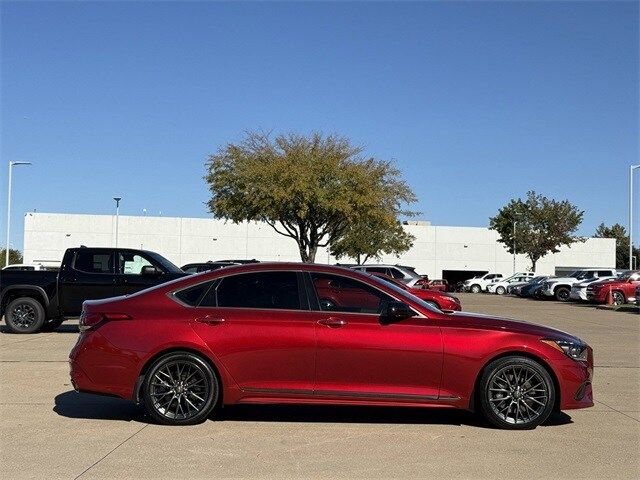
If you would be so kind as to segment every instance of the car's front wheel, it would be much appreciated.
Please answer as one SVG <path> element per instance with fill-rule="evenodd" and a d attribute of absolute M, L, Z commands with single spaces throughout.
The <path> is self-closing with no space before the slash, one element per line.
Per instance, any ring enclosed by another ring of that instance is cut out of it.
<path fill-rule="evenodd" d="M 205 420 L 216 406 L 219 397 L 220 383 L 216 374 L 209 364 L 197 355 L 187 352 L 174 352 L 161 357 L 153 363 L 149 369 L 144 381 L 142 393 L 143 403 L 148 413 L 159 423 L 174 425 L 189 425 L 199 423 Z"/>
<path fill-rule="evenodd" d="M 481 291 L 481 287 L 479 285 L 475 284 L 476 285 L 471 286 L 470 291 L 475 294 L 475 293 L 479 293 Z"/>
<path fill-rule="evenodd" d="M 558 301 L 567 302 L 570 298 L 570 289 L 566 287 L 560 287 L 556 289 L 555 294 L 555 299 Z"/>
<path fill-rule="evenodd" d="M 483 414 L 493 425 L 505 429 L 532 429 L 544 422 L 553 411 L 556 396 L 554 383 L 548 371 L 539 363 L 527 357 L 517 356 L 510 356 L 498 359 L 489 364 L 484 370 L 479 385 L 480 407 Z"/>
<path fill-rule="evenodd" d="M 505 288 L 501 286 L 500 286 L 496 288 L 496 294 L 501 295 L 505 294 Z"/>
<path fill-rule="evenodd" d="M 612 301 L 614 305 L 621 305 L 625 304 L 625 297 L 623 293 L 618 291 L 614 291 L 613 293 L 612 291 Z"/>

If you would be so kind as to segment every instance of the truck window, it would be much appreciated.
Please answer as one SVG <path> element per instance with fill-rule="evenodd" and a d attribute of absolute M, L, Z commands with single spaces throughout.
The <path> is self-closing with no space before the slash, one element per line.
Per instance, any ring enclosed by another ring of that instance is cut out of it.
<path fill-rule="evenodd" d="M 80 250 L 76 252 L 72 267 L 73 269 L 88 273 L 105 274 L 109 274 L 113 273 L 113 254 L 110 252 L 94 252 L 86 250 Z"/>
<path fill-rule="evenodd" d="M 154 266 L 148 259 L 141 255 L 132 253 L 122 252 L 124 253 L 120 253 L 120 273 L 127 275 L 140 275 L 143 267 L 148 266 Z"/>

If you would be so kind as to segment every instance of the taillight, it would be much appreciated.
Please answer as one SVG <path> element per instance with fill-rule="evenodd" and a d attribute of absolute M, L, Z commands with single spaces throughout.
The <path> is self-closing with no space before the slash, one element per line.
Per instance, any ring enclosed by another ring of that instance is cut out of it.
<path fill-rule="evenodd" d="M 132 318 L 130 315 L 122 313 L 88 313 L 82 312 L 79 322 L 79 330 L 82 332 L 89 330 L 98 328 L 101 325 L 109 321 L 131 320 Z"/>

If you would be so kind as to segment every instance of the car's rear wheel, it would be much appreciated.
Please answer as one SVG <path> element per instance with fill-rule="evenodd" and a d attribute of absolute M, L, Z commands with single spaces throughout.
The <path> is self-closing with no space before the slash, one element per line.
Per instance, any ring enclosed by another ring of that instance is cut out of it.
<path fill-rule="evenodd" d="M 547 370 L 539 363 L 527 357 L 517 356 L 510 356 L 495 360 L 484 369 L 479 385 L 480 406 L 483 414 L 493 425 L 505 429 L 532 429 L 545 421 L 553 411 L 556 393 L 553 380 Z"/>
<path fill-rule="evenodd" d="M 501 295 L 505 294 L 505 288 L 501 286 L 500 286 L 496 288 L 496 294 Z"/>
<path fill-rule="evenodd" d="M 8 304 L 5 313 L 5 322 L 10 332 L 25 334 L 34 333 L 39 331 L 44 323 L 45 319 L 45 312 L 41 303 L 34 298 L 26 297 L 22 297 L 13 300 Z"/>
<path fill-rule="evenodd" d="M 209 364 L 197 355 L 187 352 L 174 352 L 161 357 L 152 364 L 145 378 L 142 391 L 143 403 L 148 413 L 159 423 L 174 425 L 189 425 L 199 423 L 205 420 L 216 406 L 219 397 L 220 383 L 216 374 Z"/>
<path fill-rule="evenodd" d="M 614 305 L 621 305 L 625 304 L 625 297 L 623 293 L 618 291 L 614 291 L 613 293 L 612 291 L 612 301 Z"/>
<path fill-rule="evenodd" d="M 555 296 L 556 300 L 565 302 L 569 300 L 570 298 L 570 292 L 569 288 L 565 287 L 558 287 L 555 292 Z"/>

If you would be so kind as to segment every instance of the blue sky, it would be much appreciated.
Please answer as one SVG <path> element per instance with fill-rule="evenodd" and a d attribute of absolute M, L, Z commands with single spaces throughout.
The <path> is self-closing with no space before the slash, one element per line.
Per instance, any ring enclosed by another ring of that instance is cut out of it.
<path fill-rule="evenodd" d="M 531 189 L 558 199 L 568 199 L 586 211 L 581 234 L 591 234 L 599 222 L 627 224 L 628 164 L 638 164 L 639 107 L 638 86 L 638 2 L 393 3 L 59 3 L 1 3 L 1 83 L 0 210 L 4 232 L 7 161 L 32 161 L 34 166 L 15 169 L 12 244 L 22 247 L 22 214 L 31 211 L 111 214 L 114 194 L 123 196 L 121 214 L 161 213 L 167 216 L 206 216 L 207 187 L 202 179 L 207 155 L 249 129 L 307 132 L 314 130 L 342 134 L 365 146 L 367 154 L 396 161 L 420 199 L 415 208 L 435 224 L 484 226 L 501 205 Z"/>

